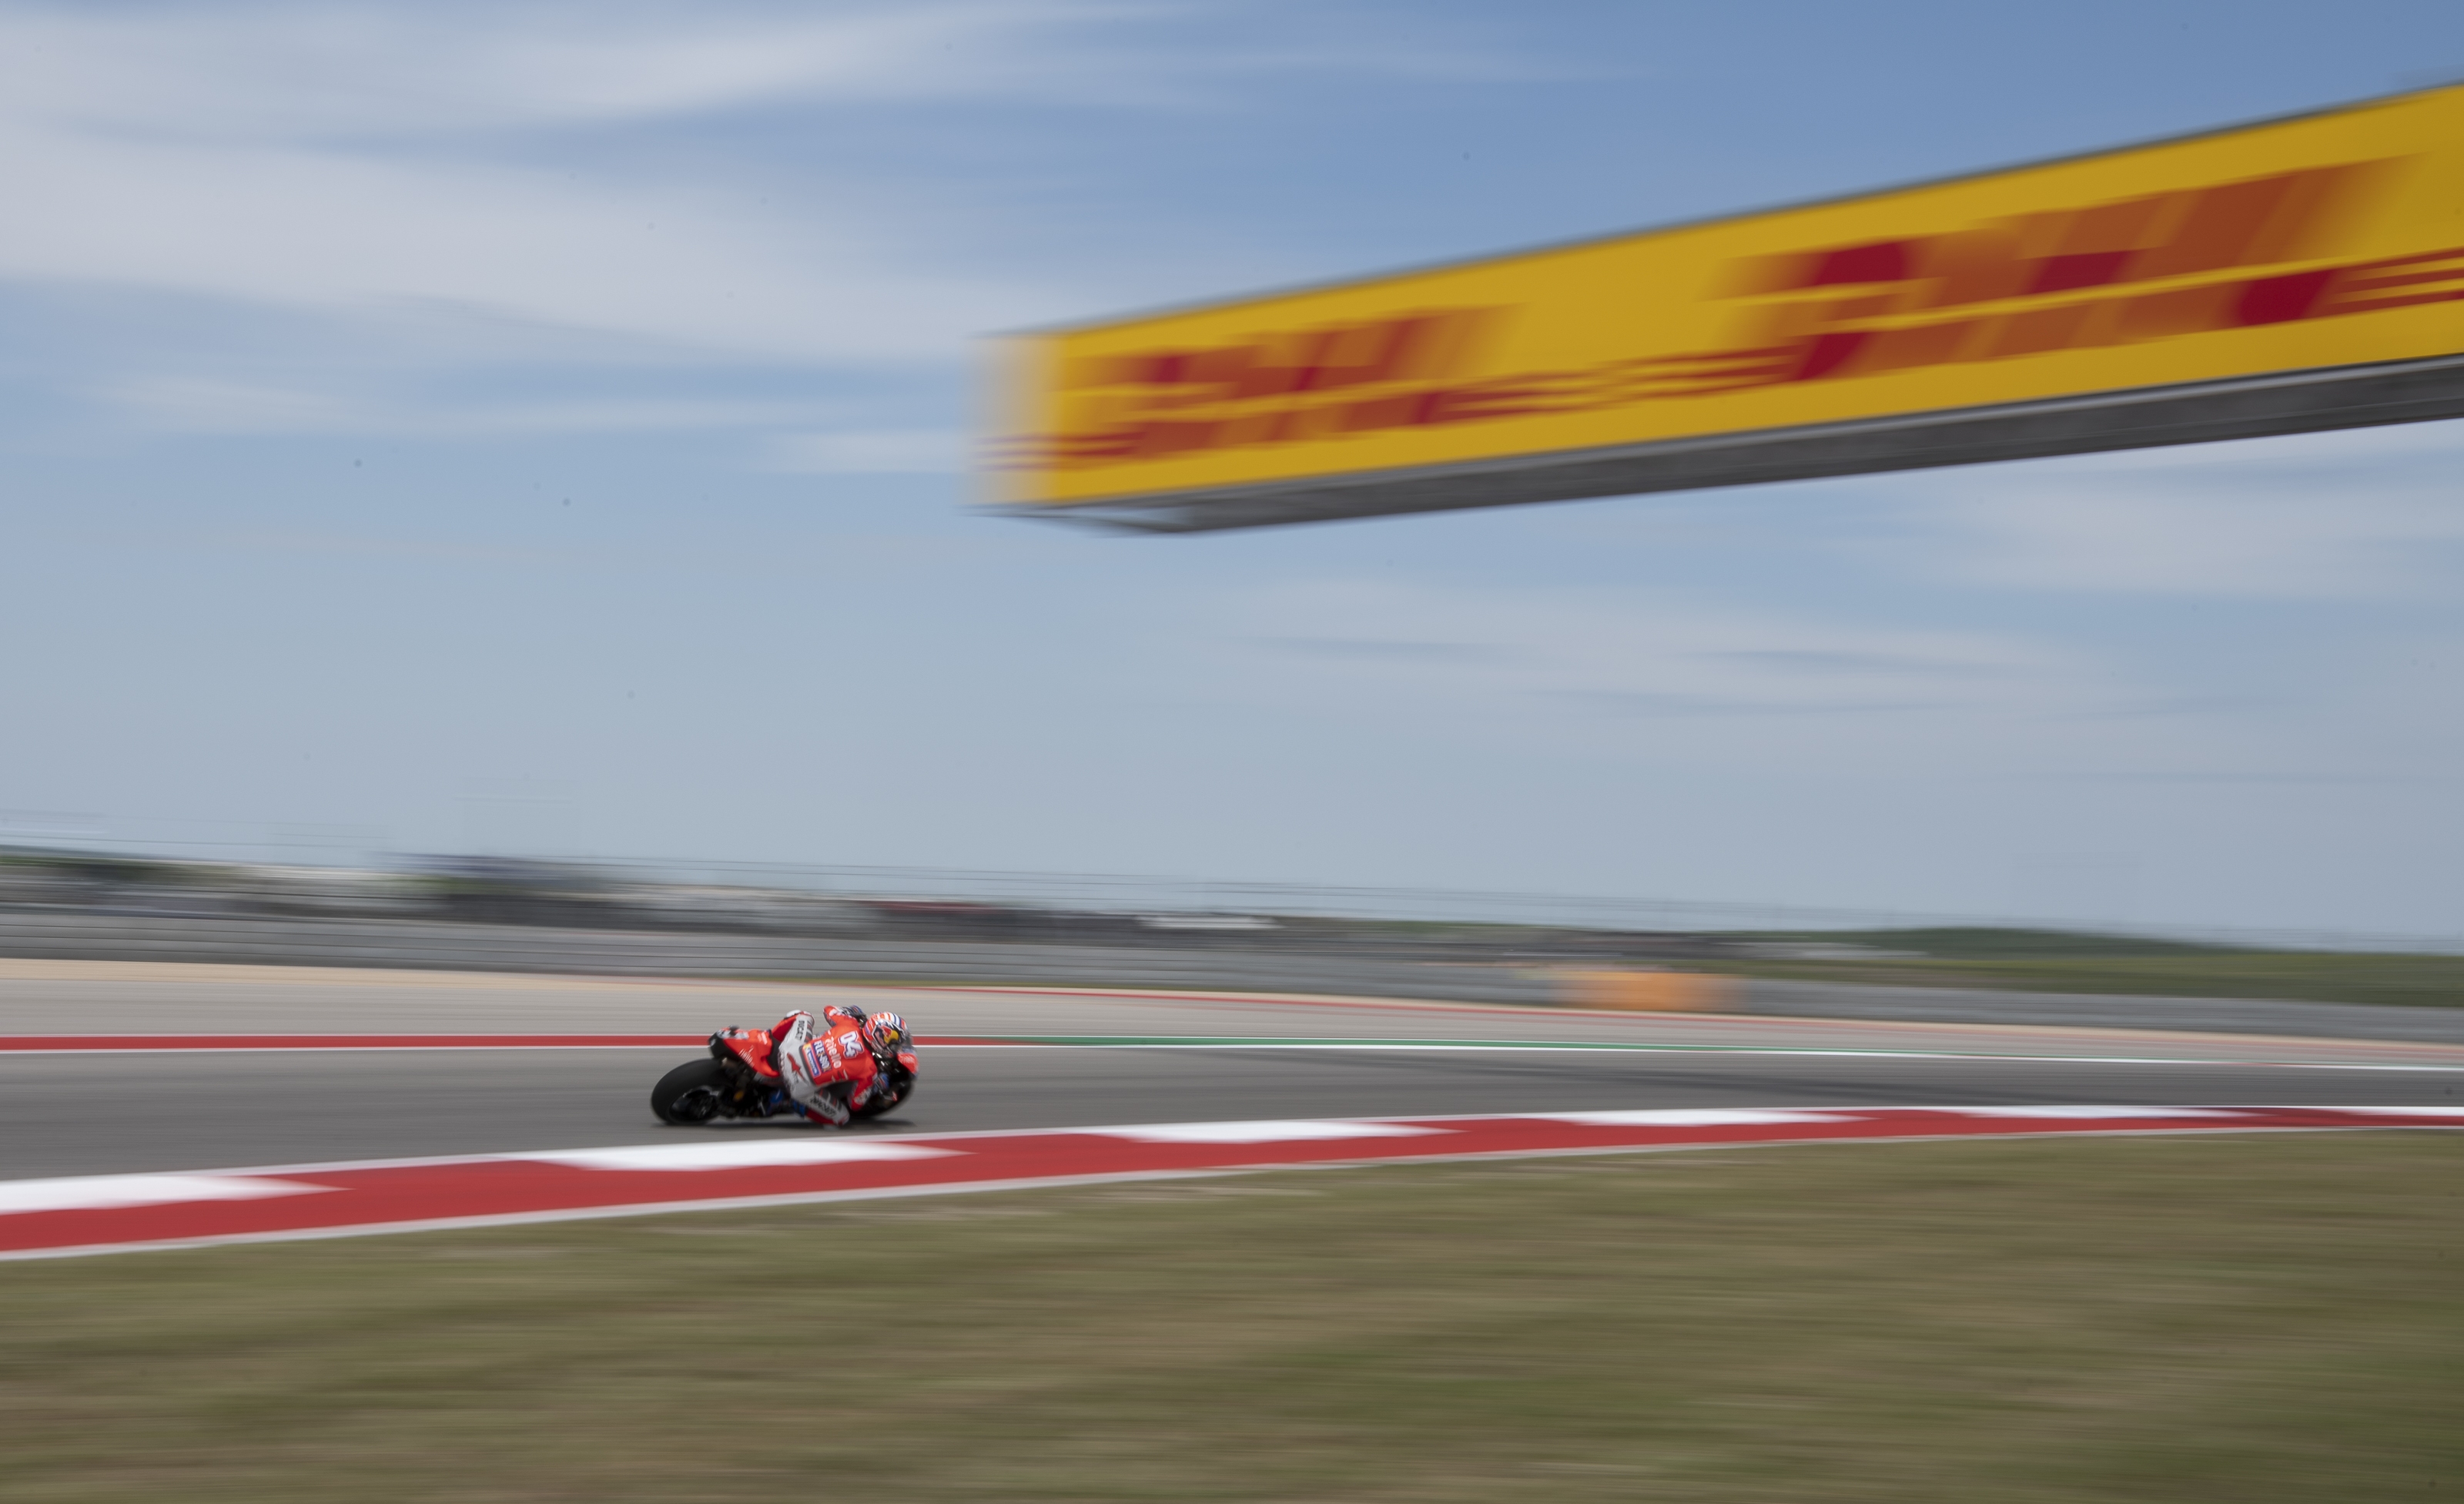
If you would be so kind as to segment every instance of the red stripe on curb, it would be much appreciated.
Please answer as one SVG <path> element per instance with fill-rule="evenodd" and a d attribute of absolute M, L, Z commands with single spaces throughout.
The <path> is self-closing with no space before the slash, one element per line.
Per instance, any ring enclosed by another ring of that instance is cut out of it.
<path fill-rule="evenodd" d="M 254 1051 L 381 1051 L 596 1048 L 704 1048 L 708 1034 L 433 1033 L 429 1034 L 229 1034 L 106 1036 L 56 1035 L 0 1035 L 0 1052 L 158 1052 Z M 1018 1044 L 1026 1042 L 961 1037 L 918 1037 L 923 1046 Z"/>
<path fill-rule="evenodd" d="M 659 1144 L 419 1161 L 324 1165 L 281 1169 L 0 1182 L 0 1258 L 21 1258 L 695 1209 L 731 1204 L 802 1202 L 1373 1162 L 1683 1149 L 1788 1142 L 2046 1135 L 2206 1133 L 2416 1126 L 2464 1128 L 2464 1110 L 2281 1108 L 1713 1110 L 1449 1118 L 1331 1119 L 1299 1123 L 1194 1124 L 912 1136 L 672 1131 Z M 773 1161 L 661 1169 L 641 1166 L 673 1159 Z"/>

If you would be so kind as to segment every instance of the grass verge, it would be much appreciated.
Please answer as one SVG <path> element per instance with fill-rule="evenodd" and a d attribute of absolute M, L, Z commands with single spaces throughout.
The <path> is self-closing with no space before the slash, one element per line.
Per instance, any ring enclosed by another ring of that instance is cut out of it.
<path fill-rule="evenodd" d="M 0 1495 L 11 1499 L 524 1500 L 828 1496 L 910 1499 L 1163 1499 L 1886 1501 L 2300 1501 L 2443 1497 L 2464 1475 L 2464 1136 L 2398 1133 L 1840 1146 L 1333 1171 L 0 1266 Z"/>

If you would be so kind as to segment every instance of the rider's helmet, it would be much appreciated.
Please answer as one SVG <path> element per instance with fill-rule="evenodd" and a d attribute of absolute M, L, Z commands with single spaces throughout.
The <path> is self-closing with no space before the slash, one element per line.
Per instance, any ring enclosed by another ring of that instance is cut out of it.
<path fill-rule="evenodd" d="M 870 1014 L 862 1027 L 863 1035 L 874 1050 L 885 1056 L 893 1056 L 901 1051 L 912 1048 L 913 1037 L 901 1015 L 886 1011 Z"/>

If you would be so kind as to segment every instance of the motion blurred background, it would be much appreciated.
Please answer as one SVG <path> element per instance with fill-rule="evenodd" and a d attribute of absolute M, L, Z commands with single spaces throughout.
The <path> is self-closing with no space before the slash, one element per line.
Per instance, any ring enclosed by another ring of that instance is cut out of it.
<path fill-rule="evenodd" d="M 2294 111 L 2464 76 L 2464 11 L 2441 3 L 2087 3 L 2068 8 L 1381 4 L 315 7 L 209 3 L 0 7 L 0 847 L 433 874 L 455 862 L 651 863 L 654 887 L 721 863 L 858 870 L 1149 874 L 1226 885 L 1586 894 L 1662 905 L 1620 928 L 1801 927 L 1947 916 L 2157 931 L 2456 938 L 2464 557 L 2457 424 L 1183 540 L 1100 537 L 971 512 L 972 339 L 992 331 L 1778 203 Z M 886 899 L 1002 895 L 888 880 L 820 885 Z M 1137 892 L 1103 908 L 1273 909 Z M 30 874 L 18 902 L 67 902 Z"/>
<path fill-rule="evenodd" d="M 401 1500 L 857 1497 L 2183 1504 L 2431 1497 L 2458 1477 L 2457 1089 L 2464 1076 L 2464 422 L 1177 539 L 1106 535 L 993 514 L 973 473 L 982 336 L 2001 166 L 2464 79 L 2456 0 L 2082 0 L 2054 8 L 1918 0 L 0 0 L 0 1495 L 53 1499 Z M 834 1002 L 912 1015 L 928 1088 L 848 1137 L 780 1118 L 678 1124 L 719 1101 L 703 1031 Z M 1370 1140 L 1442 1162 L 1336 1168 Z"/>

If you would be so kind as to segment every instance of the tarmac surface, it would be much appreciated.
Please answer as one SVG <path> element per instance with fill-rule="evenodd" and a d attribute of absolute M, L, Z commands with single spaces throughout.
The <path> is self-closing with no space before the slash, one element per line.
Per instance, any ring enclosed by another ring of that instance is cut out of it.
<path fill-rule="evenodd" d="M 766 1025 L 790 1008 L 834 1001 L 902 1010 L 925 1040 L 923 1082 L 912 1106 L 867 1131 L 946 1131 L 1294 1117 L 1497 1113 L 1610 1108 L 2092 1104 L 2453 1106 L 2464 1101 L 2464 1047 L 2090 1029 L 1625 1014 L 1318 999 L 1108 995 L 1071 992 L 828 988 L 759 984 L 110 962 L 0 961 L 0 1036 L 262 1033 L 704 1033 L 725 1024 Z M 647 1110 L 650 1083 L 697 1051 L 676 1048 L 0 1053 L 0 1179 L 640 1144 L 689 1134 L 812 1132 L 793 1126 L 663 1127 Z M 933 1047 L 935 1037 L 1066 1042 Z"/>

